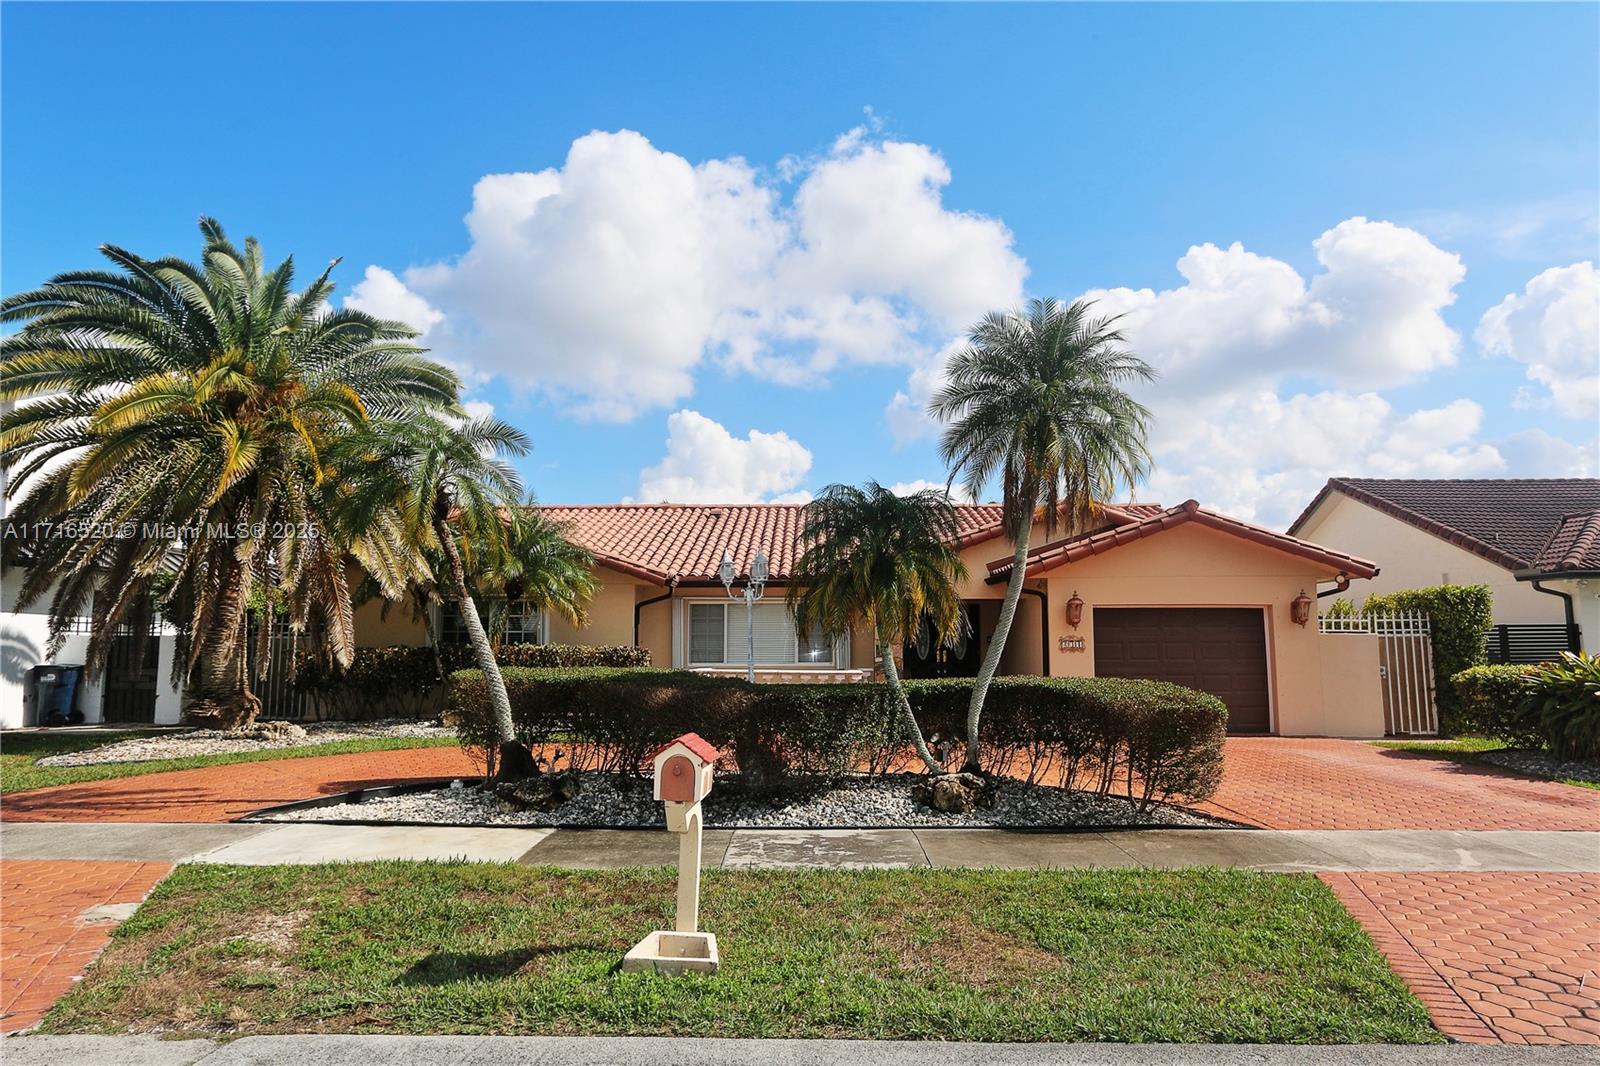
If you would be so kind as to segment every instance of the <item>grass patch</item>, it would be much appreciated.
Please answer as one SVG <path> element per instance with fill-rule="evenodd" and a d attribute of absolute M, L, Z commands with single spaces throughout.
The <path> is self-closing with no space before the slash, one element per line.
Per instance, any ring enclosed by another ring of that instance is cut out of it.
<path fill-rule="evenodd" d="M 619 972 L 620 956 L 645 932 L 670 925 L 671 870 L 580 871 L 510 865 L 383 862 L 313 866 L 179 868 L 117 933 L 104 956 L 44 1020 L 45 1032 L 605 1034 L 1012 1041 L 1439 1042 L 1426 1013 L 1329 890 L 1314 877 L 1237 871 L 706 871 L 701 914 L 723 951 L 721 973 L 674 977 Z"/>
<path fill-rule="evenodd" d="M 1460 737 L 1444 740 L 1417 740 L 1373 741 L 1374 746 L 1390 750 L 1450 760 L 1458 763 L 1483 766 L 1501 772 L 1541 780 L 1555 780 L 1568 785 L 1592 789 L 1600 789 L 1600 783 L 1571 778 L 1533 773 L 1486 761 L 1480 757 L 1484 754 L 1508 749 L 1508 745 L 1501 741 L 1484 737 Z"/>
<path fill-rule="evenodd" d="M 431 747 L 454 747 L 459 742 L 453 737 L 372 737 L 298 747 L 133 762 L 78 766 L 45 767 L 37 765 L 37 760 L 50 755 L 81 751 L 128 738 L 154 735 L 143 731 L 99 731 L 68 733 L 7 732 L 0 737 L 0 795 L 54 786 L 221 765 L 353 753 Z"/>

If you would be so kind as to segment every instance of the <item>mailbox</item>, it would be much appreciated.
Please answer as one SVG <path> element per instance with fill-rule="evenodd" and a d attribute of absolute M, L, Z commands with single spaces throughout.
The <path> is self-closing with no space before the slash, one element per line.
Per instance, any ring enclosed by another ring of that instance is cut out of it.
<path fill-rule="evenodd" d="M 654 798 L 659 801 L 674 803 L 698 803 L 711 791 L 715 764 L 719 754 L 719 750 L 696 734 L 688 733 L 663 746 L 653 757 Z"/>
<path fill-rule="evenodd" d="M 679 835 L 679 868 L 674 929 L 652 931 L 624 956 L 622 967 L 625 971 L 650 970 L 660 973 L 716 972 L 720 964 L 715 934 L 698 931 L 698 903 L 702 837 L 701 802 L 711 790 L 718 749 L 693 732 L 669 742 L 652 756 L 654 798 L 664 803 L 667 829 Z"/>

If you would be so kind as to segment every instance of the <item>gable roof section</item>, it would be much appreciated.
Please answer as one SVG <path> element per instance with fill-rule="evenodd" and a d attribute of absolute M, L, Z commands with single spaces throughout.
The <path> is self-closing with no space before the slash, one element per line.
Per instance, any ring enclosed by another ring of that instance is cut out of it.
<path fill-rule="evenodd" d="M 599 564 L 651 583 L 714 583 L 723 550 L 728 548 L 741 572 L 745 572 L 758 547 L 768 552 L 772 582 L 787 581 L 799 556 L 802 504 L 609 504 L 605 505 L 541 505 L 542 514 L 569 525 L 571 538 L 594 554 Z M 1000 504 L 957 504 L 957 533 L 962 547 L 1003 536 Z M 1157 504 L 1105 505 L 1106 517 L 1113 523 L 1126 524 L 1161 510 Z"/>
<path fill-rule="evenodd" d="M 1087 557 L 1099 554 L 1191 522 L 1321 564 L 1351 577 L 1370 578 L 1379 572 L 1375 563 L 1204 509 L 1193 499 L 1132 523 L 1053 542 L 1029 552 L 1027 571 L 1029 577 Z M 988 563 L 988 584 L 1008 579 L 1013 561 L 1007 558 Z"/>
<path fill-rule="evenodd" d="M 1297 533 L 1330 494 L 1339 493 L 1512 571 L 1529 567 L 1551 537 L 1551 529 L 1567 515 L 1600 508 L 1600 479 L 1386 479 L 1332 478 L 1289 528 L 1290 535 Z"/>
<path fill-rule="evenodd" d="M 1541 577 L 1576 576 L 1600 576 L 1600 509 L 1566 515 L 1557 524 L 1555 530 L 1528 568 L 1516 574 L 1519 580 L 1533 580 Z"/>

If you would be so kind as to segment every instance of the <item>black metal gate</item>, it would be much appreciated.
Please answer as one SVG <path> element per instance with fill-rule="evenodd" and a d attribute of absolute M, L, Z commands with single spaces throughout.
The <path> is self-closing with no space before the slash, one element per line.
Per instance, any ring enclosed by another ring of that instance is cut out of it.
<path fill-rule="evenodd" d="M 104 678 L 102 717 L 105 722 L 153 723 L 157 696 L 160 640 L 152 624 L 136 630 L 132 626 L 124 625 L 119 627 L 109 650 Z"/>

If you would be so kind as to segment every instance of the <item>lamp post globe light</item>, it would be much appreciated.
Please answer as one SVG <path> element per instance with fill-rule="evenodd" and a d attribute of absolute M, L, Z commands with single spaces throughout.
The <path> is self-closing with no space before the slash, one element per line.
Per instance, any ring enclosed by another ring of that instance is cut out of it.
<path fill-rule="evenodd" d="M 717 570 L 717 574 L 731 599 L 742 600 L 746 608 L 747 630 L 747 681 L 753 684 L 755 680 L 755 665 L 753 627 L 753 604 L 763 598 L 764 586 L 769 576 L 769 563 L 765 552 L 758 548 L 745 583 L 741 589 L 735 591 L 736 569 L 730 551 L 725 548 Z"/>

